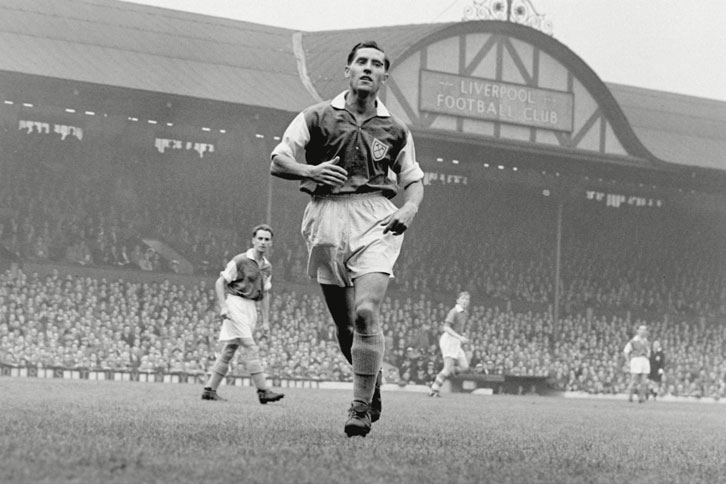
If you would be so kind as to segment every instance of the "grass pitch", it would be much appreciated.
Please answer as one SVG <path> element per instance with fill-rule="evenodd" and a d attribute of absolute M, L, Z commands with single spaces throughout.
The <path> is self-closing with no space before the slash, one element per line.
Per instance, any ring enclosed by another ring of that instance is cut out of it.
<path fill-rule="evenodd" d="M 0 378 L 0 483 L 405 483 L 620 483 L 725 482 L 726 474 L 726 417 L 723 405 L 649 402 L 640 406 L 622 401 L 576 400 L 536 397 L 447 394 L 436 400 L 419 393 L 384 392 L 384 414 L 367 438 L 347 438 L 342 431 L 351 392 L 332 390 L 287 389 L 283 402 L 261 406 L 252 387 L 221 387 L 227 402 L 201 401 L 201 388 L 196 385 L 23 379 Z"/>

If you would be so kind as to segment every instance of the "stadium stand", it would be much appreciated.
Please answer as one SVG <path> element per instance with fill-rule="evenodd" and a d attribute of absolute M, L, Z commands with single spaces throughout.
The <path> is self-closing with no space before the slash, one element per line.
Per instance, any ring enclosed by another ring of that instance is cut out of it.
<path fill-rule="evenodd" d="M 213 293 L 210 286 L 185 287 L 167 282 L 147 283 L 70 276 L 25 274 L 20 270 L 3 275 L 0 297 L 0 363 L 9 366 L 74 369 L 181 372 L 203 375 L 214 360 L 217 327 Z M 629 321 L 617 316 L 567 316 L 557 328 L 546 313 L 521 313 L 474 305 L 467 333 L 473 336 L 471 346 L 483 368 L 474 370 L 482 373 L 548 377 L 554 389 L 595 393 L 620 393 L 628 384 L 620 348 L 634 324 L 648 323 L 669 352 L 667 395 L 721 398 L 726 396 L 726 360 L 723 353 L 726 332 L 722 326 L 684 321 Z M 331 322 L 320 297 L 293 291 L 277 292 L 273 298 L 271 332 L 259 338 L 264 361 L 273 378 L 345 381 L 351 378 L 350 369 L 337 350 Z M 389 382 L 427 384 L 433 370 L 441 365 L 436 344 L 439 324 L 447 307 L 422 295 L 417 299 L 393 296 L 384 305 L 384 329 L 389 345 Z M 235 362 L 231 373 L 246 374 Z"/>
<path fill-rule="evenodd" d="M 305 33 L 302 45 L 290 43 L 291 31 L 196 16 L 100 0 L 76 2 L 83 19 L 35 0 L 0 3 L 9 25 L 0 75 L 7 97 L 33 92 L 42 104 L 26 108 L 17 100 L 4 99 L 0 142 L 0 364 L 15 368 L 76 368 L 204 374 L 215 357 L 217 324 L 210 281 L 230 257 L 248 245 L 247 228 L 269 217 L 274 227 L 272 330 L 258 339 L 272 378 L 348 381 L 350 370 L 338 353 L 330 318 L 318 293 L 305 274 L 306 251 L 298 231 L 304 196 L 268 181 L 268 159 L 275 133 L 318 94 L 336 95 L 340 85 L 330 64 L 346 33 Z M 490 147 L 469 133 L 455 143 L 416 124 L 417 146 L 427 175 L 426 200 L 406 240 L 382 315 L 387 351 L 386 380 L 402 384 L 427 384 L 441 365 L 437 342 L 440 326 L 456 292 L 469 289 L 474 298 L 467 332 L 473 374 L 544 377 L 557 390 L 605 394 L 622 392 L 627 382 L 621 350 L 637 324 L 647 323 L 668 354 L 667 393 L 675 396 L 726 397 L 726 224 L 722 198 L 711 198 L 722 182 L 724 106 L 720 103 L 602 83 L 563 47 L 514 27 L 516 41 L 503 46 L 507 53 L 536 40 L 553 60 L 569 59 L 579 95 L 597 111 L 598 134 L 617 130 L 623 145 L 583 132 L 577 141 L 596 143 L 601 151 L 574 143 L 541 146 L 531 140 L 558 138 L 519 127 L 492 130 Z M 425 41 L 434 53 L 439 37 L 507 33 L 499 27 L 464 25 L 391 27 L 378 31 L 396 56 Z M 641 206 L 586 198 L 542 168 L 603 176 L 594 185 L 615 193 L 653 178 L 670 186 L 645 190 L 657 201 Z M 50 60 L 44 53 L 56 44 L 71 45 L 105 69 L 82 69 L 61 52 Z M 177 263 L 146 243 L 157 240 L 187 260 L 194 274 L 182 277 Z M 60 106 L 83 102 L 109 109 L 111 116 L 67 114 Z M 561 287 L 554 289 L 558 204 L 562 202 Z M 449 156 L 470 155 L 469 163 L 454 164 L 425 158 L 433 153 Z M 647 150 L 637 138 L 645 139 L 656 155 L 694 170 L 676 171 Z M 97 73 L 114 71 L 114 62 L 127 67 L 111 85 Z M 500 167 L 481 168 L 480 156 L 500 160 Z M 302 80 L 298 68 L 307 60 L 314 76 Z M 58 272 L 29 273 L 22 266 L 59 268 Z M 58 71 L 35 71 L 43 58 Z M 559 295 L 560 319 L 552 317 L 556 291 Z M 217 122 L 214 138 L 199 131 Z M 90 41 L 83 36 L 89 25 L 97 27 Z M 391 93 L 401 103 L 409 92 Z M 183 31 L 185 42 L 168 41 Z M 245 374 L 235 360 L 232 374 Z M 135 70 L 149 67 L 157 76 Z M 514 175 L 515 162 L 524 168 Z"/>
<path fill-rule="evenodd" d="M 726 314 L 722 237 L 717 218 L 691 219 L 672 210 L 666 214 L 631 210 L 609 211 L 597 206 L 572 206 L 567 215 L 563 293 L 566 315 L 555 329 L 547 309 L 552 302 L 552 207 L 542 196 L 513 187 L 491 185 L 482 198 L 463 193 L 451 203 L 423 212 L 410 234 L 383 316 L 392 382 L 425 384 L 441 363 L 437 346 L 438 332 L 448 306 L 443 296 L 467 288 L 489 304 L 474 306 L 467 331 L 472 337 L 473 370 L 487 373 L 548 377 L 556 389 L 597 393 L 621 393 L 627 384 L 620 347 L 633 326 L 645 321 L 669 351 L 667 378 L 669 395 L 725 397 L 726 360 L 723 352 L 726 330 L 713 319 Z M 137 271 L 173 272 L 149 247 L 142 248 L 142 236 L 158 236 L 194 262 L 200 275 L 215 274 L 234 249 L 245 247 L 247 234 L 225 228 L 237 217 L 233 196 L 176 190 L 147 173 L 118 182 L 99 166 L 92 169 L 95 157 L 121 157 L 112 147 L 99 148 L 37 133 L 16 133 L 1 140 L 13 155 L 3 157 L 0 187 L 0 242 L 22 260 L 97 267 L 112 266 Z M 5 273 L 0 299 L 0 362 L 6 365 L 109 369 L 182 371 L 192 374 L 206 372 L 216 350 L 213 298 L 209 288 L 187 288 L 166 283 L 141 284 L 85 278 L 18 274 Z M 318 295 L 277 292 L 273 301 L 273 331 L 260 341 L 272 378 L 350 379 L 350 370 L 338 354 L 330 320 Z M 276 279 L 282 284 L 304 282 L 304 250 L 299 237 L 275 240 Z M 474 212 L 481 223 L 459 224 L 457 214 Z M 449 195 L 431 186 L 428 196 L 438 201 Z M 294 226 L 292 214 L 280 224 Z M 633 234 L 625 239 L 608 234 Z M 251 225 L 251 218 L 238 226 Z"/>

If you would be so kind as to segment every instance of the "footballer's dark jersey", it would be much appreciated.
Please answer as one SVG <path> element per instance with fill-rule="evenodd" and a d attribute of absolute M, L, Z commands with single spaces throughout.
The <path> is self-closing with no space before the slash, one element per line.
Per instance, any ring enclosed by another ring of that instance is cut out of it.
<path fill-rule="evenodd" d="M 338 165 L 347 170 L 348 178 L 342 187 L 334 187 L 302 179 L 300 189 L 312 195 L 326 195 L 379 192 L 389 198 L 396 196 L 398 187 L 404 187 L 423 178 L 423 172 L 416 161 L 413 141 L 409 131 L 402 122 L 390 114 L 383 104 L 378 100 L 375 115 L 358 124 L 354 115 L 345 108 L 345 97 L 347 92 L 343 92 L 331 101 L 322 102 L 306 109 L 295 118 L 285 132 L 280 142 L 271 155 L 286 154 L 301 163 L 316 165 L 339 157 Z M 391 173 L 397 178 L 392 180 Z"/>
<path fill-rule="evenodd" d="M 226 292 L 230 294 L 257 301 L 263 299 L 265 291 L 270 289 L 271 285 L 271 265 L 267 259 L 264 259 L 261 265 L 254 259 L 254 250 L 250 248 L 247 252 L 236 255 L 227 265 L 225 269 L 220 274 L 226 282 Z"/>
<path fill-rule="evenodd" d="M 650 353 L 650 347 L 649 343 L 647 339 L 636 336 L 630 340 L 628 344 L 630 348 L 629 355 L 630 353 L 630 358 L 640 357 L 644 357 L 648 358 Z"/>
<path fill-rule="evenodd" d="M 456 333 L 460 334 L 464 331 L 464 326 L 468 316 L 468 313 L 462 307 L 457 304 L 449 312 L 445 320 L 445 325 L 449 325 Z"/>

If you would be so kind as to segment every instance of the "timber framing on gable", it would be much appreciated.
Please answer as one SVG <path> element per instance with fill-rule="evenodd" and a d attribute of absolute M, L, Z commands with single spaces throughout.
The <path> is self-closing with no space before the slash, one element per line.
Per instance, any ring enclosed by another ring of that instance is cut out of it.
<path fill-rule="evenodd" d="M 551 37 L 533 29 L 512 23 L 493 21 L 477 21 L 449 25 L 415 42 L 393 61 L 391 76 L 386 87 L 385 102 L 418 132 L 447 133 L 464 138 L 481 138 L 499 142 L 529 143 L 567 151 L 581 152 L 583 156 L 608 157 L 627 159 L 640 166 L 667 164 L 653 155 L 639 140 L 612 94 L 591 68 L 567 47 Z"/>

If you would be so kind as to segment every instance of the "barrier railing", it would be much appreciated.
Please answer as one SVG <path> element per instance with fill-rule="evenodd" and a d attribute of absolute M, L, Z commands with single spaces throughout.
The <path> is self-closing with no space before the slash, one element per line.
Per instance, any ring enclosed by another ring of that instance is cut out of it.
<path fill-rule="evenodd" d="M 203 385 L 207 379 L 207 374 L 203 372 L 161 371 L 140 371 L 109 369 L 89 369 L 79 368 L 71 369 L 60 367 L 49 367 L 19 366 L 0 364 L 0 376 L 46 379 L 59 379 L 105 381 L 126 381 L 150 383 L 169 383 Z M 321 381 L 312 379 L 286 379 L 272 377 L 271 381 L 274 386 L 286 388 L 319 388 Z M 249 375 L 232 374 L 225 377 L 222 384 L 233 386 L 253 386 Z"/>

